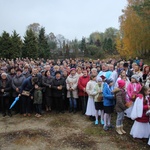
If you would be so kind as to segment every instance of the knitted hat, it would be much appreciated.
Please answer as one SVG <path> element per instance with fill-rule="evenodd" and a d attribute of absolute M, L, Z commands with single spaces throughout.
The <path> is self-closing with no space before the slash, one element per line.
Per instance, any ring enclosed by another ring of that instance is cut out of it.
<path fill-rule="evenodd" d="M 70 71 L 71 74 L 71 71 L 75 70 L 76 72 L 76 69 L 75 68 L 71 68 Z"/>
<path fill-rule="evenodd" d="M 106 83 L 109 84 L 113 82 L 113 79 L 109 78 L 110 79 L 106 79 Z"/>
<path fill-rule="evenodd" d="M 41 70 L 41 73 L 44 73 L 45 71 L 46 70 Z"/>
<path fill-rule="evenodd" d="M 134 78 L 138 83 L 140 78 L 138 75 L 137 75 L 132 75 L 131 78 Z"/>
<path fill-rule="evenodd" d="M 7 76 L 7 73 L 4 72 L 0 75 L 3 76 Z"/>
<path fill-rule="evenodd" d="M 102 82 L 102 78 L 100 76 L 97 80 L 97 82 Z"/>
<path fill-rule="evenodd" d="M 118 80 L 118 86 L 119 88 L 123 88 L 125 85 L 125 81 L 123 80 Z"/>

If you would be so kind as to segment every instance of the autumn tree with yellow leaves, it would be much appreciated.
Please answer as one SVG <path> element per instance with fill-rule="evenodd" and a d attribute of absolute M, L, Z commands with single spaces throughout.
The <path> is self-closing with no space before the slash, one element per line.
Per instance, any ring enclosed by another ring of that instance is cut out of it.
<path fill-rule="evenodd" d="M 116 41 L 116 48 L 121 56 L 126 58 L 138 56 L 143 56 L 141 57 L 149 56 L 150 54 L 150 11 L 150 0 L 128 0 L 128 4 L 126 8 L 123 10 L 123 14 L 124 15 L 120 16 L 120 31 L 117 36 Z"/>

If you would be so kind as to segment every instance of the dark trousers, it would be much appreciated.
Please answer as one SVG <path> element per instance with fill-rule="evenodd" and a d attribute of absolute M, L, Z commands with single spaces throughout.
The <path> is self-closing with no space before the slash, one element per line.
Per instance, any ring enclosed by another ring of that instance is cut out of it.
<path fill-rule="evenodd" d="M 42 104 L 35 104 L 35 110 L 37 114 L 41 114 L 42 110 Z"/>
<path fill-rule="evenodd" d="M 23 114 L 30 113 L 31 113 L 31 107 L 32 103 L 31 102 L 31 98 L 28 96 L 22 96 L 22 112 Z"/>
<path fill-rule="evenodd" d="M 45 98 L 46 106 L 52 108 L 52 104 L 53 100 L 52 101 L 52 96 L 45 96 Z"/>
<path fill-rule="evenodd" d="M 2 113 L 5 114 L 7 110 L 8 114 L 9 113 L 11 112 L 9 108 L 10 106 L 9 97 L 3 97 L 2 95 L 0 102 L 1 100 Z"/>
<path fill-rule="evenodd" d="M 16 112 L 14 113 L 22 113 L 22 109 L 21 107 L 22 105 L 21 104 L 22 100 L 21 102 L 21 97 L 19 97 L 19 99 L 14 106 L 14 109 L 12 109 Z M 16 97 L 13 97 L 13 99 L 14 101 Z"/>
<path fill-rule="evenodd" d="M 64 101 L 62 97 L 54 97 L 55 104 L 56 108 L 56 112 L 60 112 L 64 111 Z"/>
<path fill-rule="evenodd" d="M 82 110 L 82 114 L 85 114 L 87 105 L 88 97 L 89 96 L 80 96 L 79 100 L 81 104 Z"/>

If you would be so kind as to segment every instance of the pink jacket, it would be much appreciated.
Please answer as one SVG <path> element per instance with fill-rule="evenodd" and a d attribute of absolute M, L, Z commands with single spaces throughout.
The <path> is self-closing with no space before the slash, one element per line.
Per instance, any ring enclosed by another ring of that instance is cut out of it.
<path fill-rule="evenodd" d="M 127 88 L 127 93 L 129 97 L 129 100 L 132 100 L 132 95 L 134 94 L 138 94 L 140 91 L 142 87 L 140 83 L 129 83 L 129 84 Z"/>

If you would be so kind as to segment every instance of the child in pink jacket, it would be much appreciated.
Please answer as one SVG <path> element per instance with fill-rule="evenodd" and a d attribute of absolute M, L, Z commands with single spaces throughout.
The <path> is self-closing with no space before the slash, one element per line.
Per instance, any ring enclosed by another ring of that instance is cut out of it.
<path fill-rule="evenodd" d="M 130 117 L 134 101 L 135 101 L 137 95 L 140 91 L 142 87 L 140 83 L 139 82 L 139 78 L 141 78 L 137 75 L 132 75 L 131 80 L 131 81 L 128 86 L 127 89 L 127 96 L 126 101 L 127 103 L 131 103 L 131 105 L 127 107 L 129 107 L 128 110 L 127 108 L 125 112 L 127 117 L 132 118 Z"/>

